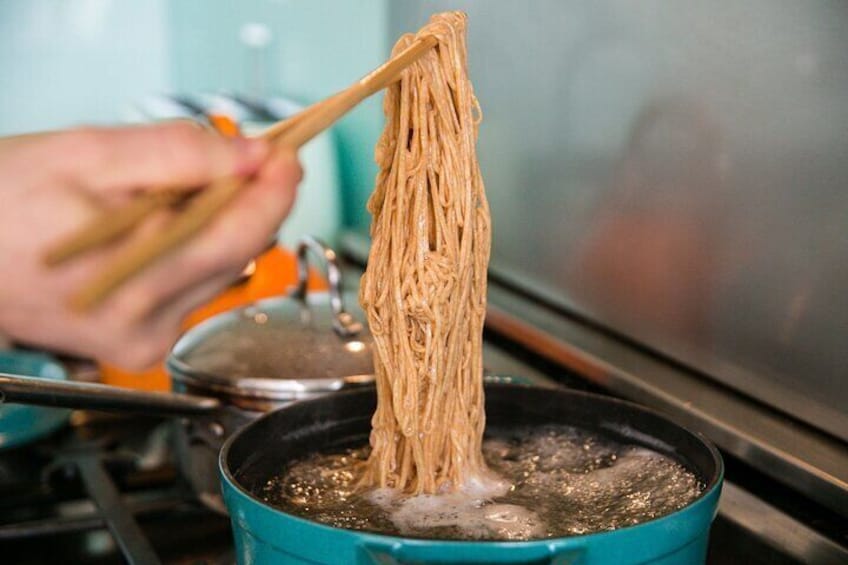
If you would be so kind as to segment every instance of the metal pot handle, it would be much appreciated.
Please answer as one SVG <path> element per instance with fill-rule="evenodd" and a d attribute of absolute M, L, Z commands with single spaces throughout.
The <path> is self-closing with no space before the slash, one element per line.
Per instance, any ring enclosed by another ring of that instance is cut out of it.
<path fill-rule="evenodd" d="M 113 411 L 131 411 L 139 413 L 166 415 L 188 415 L 208 413 L 217 410 L 221 403 L 215 398 L 163 392 L 148 392 L 102 384 L 50 380 L 40 378 L 0 373 L 0 404 L 6 402 L 79 409 L 89 409 Z"/>
<path fill-rule="evenodd" d="M 362 331 L 364 325 L 345 310 L 342 295 L 343 279 L 335 251 L 317 238 L 307 235 L 300 238 L 296 247 L 297 260 L 298 282 L 292 296 L 306 305 L 308 273 L 309 269 L 307 258 L 309 250 L 323 258 L 325 264 L 329 286 L 330 305 L 333 313 L 333 328 L 341 337 L 351 337 Z"/>

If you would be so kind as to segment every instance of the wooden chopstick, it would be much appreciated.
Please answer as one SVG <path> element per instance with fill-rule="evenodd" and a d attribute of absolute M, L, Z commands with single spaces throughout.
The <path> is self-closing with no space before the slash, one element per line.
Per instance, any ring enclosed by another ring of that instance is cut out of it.
<path fill-rule="evenodd" d="M 110 243 L 127 234 L 158 209 L 172 206 L 191 196 L 191 192 L 177 189 L 153 189 L 137 195 L 125 206 L 121 208 L 104 210 L 101 214 L 93 218 L 70 236 L 48 249 L 43 259 L 44 264 L 49 267 L 55 267 L 83 253 Z M 232 137 L 239 135 L 239 128 L 237 124 L 225 116 L 210 114 L 207 118 L 211 127 L 223 136 Z"/>
<path fill-rule="evenodd" d="M 108 210 L 65 240 L 48 250 L 44 257 L 44 263 L 50 267 L 57 266 L 91 249 L 105 245 L 114 241 L 126 234 L 154 211 L 162 207 L 174 204 L 187 195 L 181 191 L 160 191 L 156 190 L 143 193 L 134 198 L 128 205 L 116 210 Z"/>
<path fill-rule="evenodd" d="M 161 256 L 188 240 L 203 228 L 237 194 L 244 183 L 243 179 L 230 177 L 215 182 L 200 192 L 190 201 L 185 210 L 166 227 L 149 239 L 129 245 L 127 251 L 72 298 L 71 307 L 79 311 L 89 310 L 97 305 L 124 282 Z M 428 36 L 417 40 L 403 51 L 346 89 L 304 110 L 288 120 L 288 124 L 266 130 L 266 134 L 279 149 L 285 148 L 297 150 L 304 144 L 332 124 L 363 100 L 393 82 L 403 70 L 437 44 L 436 38 Z"/>
<path fill-rule="evenodd" d="M 337 93 L 325 99 L 313 104 L 294 115 L 284 120 L 282 120 L 269 127 L 260 134 L 260 137 L 272 142 L 276 142 L 283 134 L 291 129 L 295 125 L 321 109 L 325 105 L 342 93 Z"/>
<path fill-rule="evenodd" d="M 400 53 L 361 79 L 353 85 L 326 100 L 321 108 L 308 118 L 293 124 L 284 136 L 284 144 L 297 148 L 328 127 L 343 115 L 366 98 L 381 90 L 397 79 L 402 71 L 437 44 L 437 39 L 433 36 L 426 36 L 415 41 Z"/>
<path fill-rule="evenodd" d="M 131 245 L 108 267 L 71 299 L 71 307 L 77 311 L 86 311 L 98 304 L 123 283 L 167 251 L 183 243 L 205 226 L 209 219 L 226 204 L 241 186 L 241 179 L 233 178 L 226 178 L 211 185 L 196 196 L 182 215 L 149 240 L 143 240 Z"/>
<path fill-rule="evenodd" d="M 106 210 L 86 224 L 76 232 L 49 249 L 44 256 L 44 263 L 49 267 L 55 267 L 91 250 L 113 242 L 127 234 L 156 210 L 174 205 L 186 197 L 186 193 L 182 191 L 153 190 L 139 195 L 123 208 Z M 275 142 L 285 133 L 348 91 L 343 91 L 310 106 L 287 119 L 278 122 L 261 133 L 259 137 Z"/>

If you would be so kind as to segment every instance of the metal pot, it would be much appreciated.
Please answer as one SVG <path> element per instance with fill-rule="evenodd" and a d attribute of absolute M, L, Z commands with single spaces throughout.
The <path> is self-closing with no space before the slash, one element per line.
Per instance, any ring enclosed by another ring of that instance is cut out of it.
<path fill-rule="evenodd" d="M 370 332 L 344 307 L 342 275 L 334 251 L 316 239 L 308 236 L 301 239 L 297 249 L 298 263 L 298 284 L 289 297 L 267 299 L 213 317 L 190 330 L 175 345 L 167 361 L 175 392 L 219 398 L 228 408 L 207 416 L 186 419 L 176 432 L 177 459 L 184 475 L 207 505 L 225 513 L 215 470 L 218 452 L 224 440 L 233 432 L 264 413 L 300 399 L 311 398 L 343 389 L 374 383 Z M 321 257 L 326 266 L 329 289 L 327 293 L 306 293 L 308 269 L 307 255 L 310 250 Z"/>
<path fill-rule="evenodd" d="M 167 361 L 174 393 L 145 392 L 97 384 L 46 381 L 14 375 L 0 374 L 0 401 L 74 408 L 152 413 L 179 417 L 175 435 L 178 465 L 202 501 L 211 508 L 225 513 L 216 472 L 217 454 L 224 440 L 235 431 L 264 413 L 297 400 L 373 383 L 373 367 L 370 332 L 344 308 L 342 276 L 334 251 L 316 239 L 306 236 L 298 244 L 298 284 L 289 296 L 264 300 L 214 316 L 188 331 L 175 345 Z M 328 293 L 306 293 L 309 251 L 316 253 L 326 264 L 329 286 Z"/>

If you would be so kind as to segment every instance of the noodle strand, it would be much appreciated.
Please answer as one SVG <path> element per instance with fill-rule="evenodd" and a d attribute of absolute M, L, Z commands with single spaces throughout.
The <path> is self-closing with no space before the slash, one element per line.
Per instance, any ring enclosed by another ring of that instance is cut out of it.
<path fill-rule="evenodd" d="M 393 55 L 402 50 L 418 36 L 436 36 L 438 45 L 403 72 L 402 79 L 389 87 L 383 103 L 387 122 L 374 153 L 380 170 L 368 207 L 373 216 L 371 250 L 359 297 L 374 337 L 378 406 L 372 419 L 371 452 L 362 477 L 363 485 L 395 488 L 408 493 L 434 493 L 460 487 L 465 481 L 490 475 L 482 456 L 481 445 L 485 423 L 482 381 L 482 335 L 486 298 L 486 274 L 490 250 L 490 218 L 475 148 L 481 112 L 468 77 L 465 37 L 466 17 L 460 12 L 437 14 L 415 35 L 406 35 L 395 44 Z"/>

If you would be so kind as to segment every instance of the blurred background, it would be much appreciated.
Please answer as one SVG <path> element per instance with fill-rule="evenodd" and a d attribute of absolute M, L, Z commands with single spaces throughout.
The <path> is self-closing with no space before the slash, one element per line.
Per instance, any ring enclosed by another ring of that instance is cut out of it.
<path fill-rule="evenodd" d="M 659 2 L 465 1 L 202 0 L 5 0 L 0 3 L 0 135 L 86 124 L 147 121 L 172 115 L 168 97 L 232 109 L 233 97 L 278 109 L 313 102 L 349 84 L 383 60 L 400 33 L 417 29 L 434 10 L 461 9 L 470 13 L 470 69 L 485 115 L 478 149 L 494 216 L 493 279 L 722 383 L 839 438 L 848 439 L 845 332 L 848 328 L 848 190 L 848 35 L 848 5 L 838 1 Z M 362 105 L 305 151 L 306 184 L 283 241 L 310 231 L 335 242 L 341 234 L 366 234 L 369 219 L 364 208 L 376 171 L 371 153 L 382 124 L 379 96 Z"/>
<path fill-rule="evenodd" d="M 388 1 L 349 2 L 342 0 L 252 0 L 236 2 L 224 0 L 152 1 L 114 0 L 5 0 L 0 3 L 0 62 L 3 87 L 0 91 L 0 136 L 84 124 L 110 124 L 174 116 L 174 110 L 160 98 L 173 94 L 198 103 L 216 94 L 236 94 L 254 100 L 280 99 L 298 104 L 309 104 L 344 87 L 381 62 L 388 50 Z M 369 193 L 376 173 L 372 149 L 381 127 L 380 99 L 374 98 L 361 105 L 307 151 L 310 172 L 297 211 L 284 237 L 289 243 L 306 230 L 330 240 L 343 221 L 365 223 L 365 213 L 354 196 Z M 312 216 L 311 226 L 304 225 L 303 216 Z M 343 195 L 350 195 L 350 202 L 341 202 Z"/>
<path fill-rule="evenodd" d="M 400 34 L 418 29 L 433 12 L 458 9 L 469 13 L 469 71 L 484 113 L 477 150 L 494 218 L 485 361 L 487 368 L 514 375 L 530 374 L 644 403 L 709 436 L 721 448 L 728 470 L 720 512 L 713 530 L 710 563 L 844 563 L 848 548 L 848 294 L 848 2 L 837 0 L 641 0 L 353 0 L 0 0 L 0 136 L 90 124 L 123 124 L 224 113 L 252 133 L 350 84 L 384 60 Z M 376 174 L 372 151 L 383 124 L 380 96 L 374 96 L 300 151 L 306 174 L 293 214 L 280 229 L 281 246 L 256 259 L 245 278 L 186 320 L 187 328 L 214 314 L 263 297 L 283 295 L 296 278 L 292 244 L 303 234 L 314 234 L 336 247 L 351 273 L 346 279 L 352 295 L 367 256 L 369 217 L 365 208 Z M 213 538 L 228 545 L 230 536 L 203 534 L 209 523 L 227 533 L 228 521 L 179 519 L 159 537 L 201 548 Z M 141 376 L 102 365 L 92 379 L 136 388 L 170 389 L 171 381 L 163 366 Z M 24 551 L 52 550 L 31 532 L 49 529 L 39 522 L 30 530 L 0 523 L 0 539 L 24 530 Z M 6 508 L 29 509 L 37 506 L 15 482 L 0 497 Z"/>

